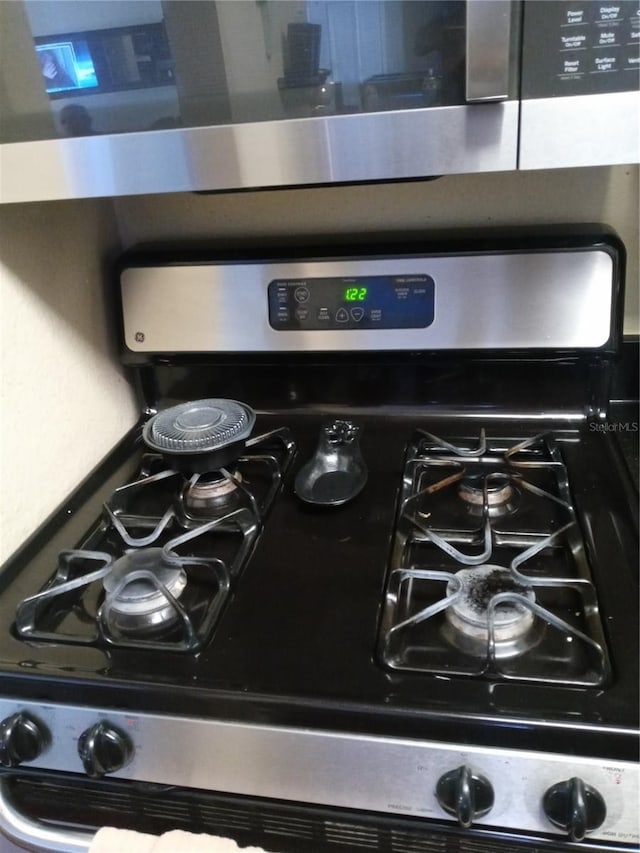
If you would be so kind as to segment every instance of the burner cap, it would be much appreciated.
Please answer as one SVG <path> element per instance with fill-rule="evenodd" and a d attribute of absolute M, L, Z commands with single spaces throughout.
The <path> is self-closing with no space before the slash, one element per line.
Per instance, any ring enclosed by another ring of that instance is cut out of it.
<path fill-rule="evenodd" d="M 480 506 L 484 505 L 484 489 L 486 480 L 487 503 L 491 509 L 505 504 L 513 497 L 513 488 L 508 476 L 494 475 L 473 474 L 465 477 L 460 483 L 459 494 L 462 500 L 469 504 Z"/>
<path fill-rule="evenodd" d="M 516 594 L 523 601 L 535 602 L 535 595 L 532 589 L 518 583 L 509 570 L 495 565 L 486 565 L 460 570 L 454 575 L 458 583 L 450 582 L 445 593 L 452 598 L 459 591 L 458 596 L 446 611 L 447 620 L 455 630 L 451 635 L 452 642 L 464 650 L 481 655 L 486 653 L 489 630 L 488 607 L 494 596 L 507 592 Z M 508 601 L 500 604 L 493 612 L 494 637 L 497 657 L 506 657 L 520 653 L 531 646 L 526 639 L 535 620 L 532 611 L 519 601 Z"/>
<path fill-rule="evenodd" d="M 148 421 L 143 430 L 143 439 L 150 448 L 161 453 L 181 454 L 208 453 L 244 440 L 249 436 L 255 422 L 255 414 L 251 408 L 244 404 L 233 400 L 219 399 L 206 399 L 181 404 L 160 412 Z"/>
<path fill-rule="evenodd" d="M 243 479 L 240 471 L 234 473 L 235 480 L 220 475 L 208 474 L 200 476 L 196 482 L 189 483 L 184 490 L 184 500 L 187 507 L 191 510 L 201 514 L 215 516 L 225 513 L 238 503 L 238 484 Z"/>
<path fill-rule="evenodd" d="M 163 559 L 163 548 L 145 548 L 136 551 L 132 551 L 117 559 L 103 581 L 106 597 L 104 605 L 107 618 L 124 633 L 137 633 L 170 626 L 178 617 L 176 609 L 153 581 L 144 575 L 133 577 L 134 572 L 147 572 L 152 574 L 176 600 L 180 597 L 187 584 L 187 577 L 183 568 L 169 564 Z M 121 586 L 128 576 L 132 576 L 130 581 Z"/>

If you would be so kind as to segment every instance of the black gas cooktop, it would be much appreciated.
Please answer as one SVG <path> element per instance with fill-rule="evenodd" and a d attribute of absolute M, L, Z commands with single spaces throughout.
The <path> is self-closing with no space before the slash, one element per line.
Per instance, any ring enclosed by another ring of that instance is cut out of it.
<path fill-rule="evenodd" d="M 454 664 L 460 657 L 451 647 L 452 663 L 433 660 L 433 666 L 397 667 L 381 653 L 380 634 L 402 488 L 402 470 L 418 429 L 476 446 L 480 429 L 476 421 L 425 419 L 410 413 L 349 413 L 362 427 L 361 447 L 370 475 L 365 490 L 348 505 L 328 508 L 311 506 L 297 499 L 293 485 L 297 470 L 312 453 L 326 413 L 286 413 L 286 424 L 297 440 L 298 451 L 264 520 L 262 532 L 252 531 L 251 551 L 202 644 L 192 653 L 184 651 L 179 630 L 175 651 L 168 636 L 128 643 L 106 642 L 93 620 L 102 593 L 81 587 L 62 596 L 68 612 L 62 617 L 57 597 L 35 620 L 34 637 L 17 635 L 15 616 L 21 602 L 47 586 L 58 569 L 57 543 L 37 553 L 14 579 L 6 578 L 0 602 L 4 625 L 11 626 L 2 636 L 0 654 L 6 679 L 54 700 L 76 682 L 87 697 L 98 697 L 107 686 L 111 699 L 126 707 L 132 702 L 150 710 L 183 712 L 219 708 L 221 713 L 254 714 L 258 702 L 261 719 L 282 723 L 312 723 L 339 728 L 346 724 L 377 728 L 388 734 L 420 730 L 428 717 L 442 725 L 464 715 L 468 726 L 489 724 L 497 741 L 544 742 L 545 733 L 535 731 L 537 720 L 585 726 L 584 737 L 597 735 L 598 727 L 634 726 L 637 701 L 634 655 L 638 636 L 633 597 L 627 594 L 635 582 L 631 568 L 634 529 L 620 530 L 624 497 L 609 474 L 618 461 L 612 443 L 584 427 L 558 427 L 535 420 L 529 424 L 491 421 L 486 428 L 488 443 L 505 449 L 541 435 L 551 440 L 570 475 L 570 495 L 597 596 L 605 657 L 592 682 L 552 683 L 553 670 L 534 681 L 518 677 L 517 657 L 509 657 L 508 680 L 491 672 L 469 677 Z M 494 521 L 494 555 L 481 563 L 501 562 L 501 550 L 517 553 L 501 528 L 517 529 L 518 510 L 526 517 L 526 500 L 541 500 L 553 517 L 545 522 L 557 530 L 566 522 L 564 507 L 521 490 L 520 506 Z M 74 548 L 132 554 L 136 552 L 109 523 L 109 512 L 102 509 Z M 146 454 L 137 430 L 119 449 L 116 482 L 122 487 L 122 469 L 131 470 L 147 490 L 157 461 Z M 113 500 L 113 479 L 100 483 L 114 463 L 93 478 L 98 487 L 82 510 Z M 222 546 L 235 556 L 237 507 L 225 516 L 229 530 Z M 197 556 L 218 546 L 204 537 L 192 539 L 186 553 Z M 258 416 L 257 432 L 278 428 L 284 414 Z M 438 569 L 456 562 L 425 541 L 411 547 L 438 551 Z M 461 501 L 467 531 L 482 525 L 482 517 L 469 513 Z M 527 477 L 548 486 L 549 471 L 536 469 Z M 435 447 L 439 465 L 452 454 Z M 530 723 L 529 728 L 513 728 L 514 717 Z M 212 570 L 212 600 L 220 580 Z M 163 543 L 175 536 L 173 530 L 159 537 Z M 446 475 L 455 461 L 436 469 Z M 171 487 L 171 475 L 160 483 L 163 489 Z M 411 554 L 409 562 L 420 567 L 420 559 Z M 429 529 L 429 514 L 418 528 Z M 251 528 L 251 513 L 241 516 Z M 473 542 L 459 546 L 473 552 Z M 439 678 L 450 666 L 451 676 Z"/>

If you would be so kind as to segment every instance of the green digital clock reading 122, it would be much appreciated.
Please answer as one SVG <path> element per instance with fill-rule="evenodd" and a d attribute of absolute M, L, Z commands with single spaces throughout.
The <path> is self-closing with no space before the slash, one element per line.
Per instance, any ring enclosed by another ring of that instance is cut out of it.
<path fill-rule="evenodd" d="M 344 292 L 344 300 L 348 302 L 361 302 L 366 300 L 368 289 L 367 287 L 349 287 Z"/>

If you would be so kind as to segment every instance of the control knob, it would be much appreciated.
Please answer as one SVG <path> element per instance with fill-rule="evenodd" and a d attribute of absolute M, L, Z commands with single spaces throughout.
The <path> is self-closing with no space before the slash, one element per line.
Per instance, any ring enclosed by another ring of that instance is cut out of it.
<path fill-rule="evenodd" d="M 43 724 L 30 715 L 24 712 L 19 712 L 3 720 L 0 724 L 0 765 L 4 767 L 15 767 L 24 762 L 33 761 L 42 753 L 49 740 L 49 732 Z"/>
<path fill-rule="evenodd" d="M 483 776 L 473 773 L 466 764 L 456 769 L 448 772 L 441 776 L 436 787 L 436 796 L 439 803 L 446 812 L 456 817 L 461 826 L 467 828 L 471 826 L 474 819 L 485 815 L 492 809 L 494 802 L 494 793 L 490 782 Z"/>
<path fill-rule="evenodd" d="M 546 791 L 543 798 L 543 809 L 546 816 L 554 825 L 567 831 L 572 841 L 576 842 L 584 839 L 586 833 L 594 830 L 601 826 L 606 817 L 606 804 L 601 794 L 593 787 L 587 784 L 577 776 L 568 780 L 555 784 Z"/>
<path fill-rule="evenodd" d="M 127 735 L 108 723 L 104 722 L 99 722 L 83 732 L 78 741 L 78 752 L 82 761 L 85 771 L 90 777 L 99 778 L 109 773 L 115 772 L 127 764 L 133 753 L 133 746 Z"/>

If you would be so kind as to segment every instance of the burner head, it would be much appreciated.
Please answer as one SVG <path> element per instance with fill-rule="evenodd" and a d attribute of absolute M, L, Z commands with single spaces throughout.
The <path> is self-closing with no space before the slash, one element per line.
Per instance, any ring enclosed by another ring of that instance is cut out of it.
<path fill-rule="evenodd" d="M 231 511 L 239 504 L 239 486 L 237 482 L 217 473 L 201 475 L 195 483 L 188 483 L 183 494 L 185 506 L 196 515 L 210 517 L 219 517 Z M 234 476 L 237 481 L 242 481 L 242 475 L 238 472 L 234 472 Z"/>
<path fill-rule="evenodd" d="M 255 412 L 245 404 L 233 400 L 219 399 L 206 399 L 181 404 L 160 412 L 149 420 L 143 428 L 143 439 L 150 448 L 166 457 L 176 470 L 202 473 L 217 470 L 238 458 L 255 423 Z"/>
<path fill-rule="evenodd" d="M 461 481 L 458 491 L 459 497 L 469 506 L 472 511 L 482 511 L 484 504 L 485 484 L 486 482 L 487 503 L 490 515 L 499 515 L 508 512 L 512 507 L 512 501 L 514 497 L 514 489 L 510 479 L 507 475 L 497 474 L 490 475 L 478 473 L 468 475 Z"/>
<path fill-rule="evenodd" d="M 110 624 L 125 635 L 155 632 L 173 627 L 180 615 L 162 591 L 153 581 L 152 576 L 176 599 L 180 598 L 187 584 L 187 575 L 182 567 L 169 563 L 164 556 L 162 548 L 145 548 L 125 554 L 115 561 L 110 572 L 104 577 L 103 584 L 106 595 L 103 607 L 103 614 Z"/>
<path fill-rule="evenodd" d="M 518 583 L 509 570 L 488 564 L 479 567 L 462 569 L 455 574 L 456 581 L 450 581 L 446 591 L 447 597 L 454 599 L 445 612 L 448 624 L 446 633 L 449 640 L 463 651 L 480 656 L 486 656 L 489 633 L 489 605 L 493 597 L 501 593 L 514 593 L 523 601 L 535 602 L 534 590 Z M 518 655 L 533 645 L 532 629 L 534 622 L 534 613 L 519 601 L 506 601 L 498 605 L 493 612 L 493 620 L 496 658 L 504 658 Z"/>

